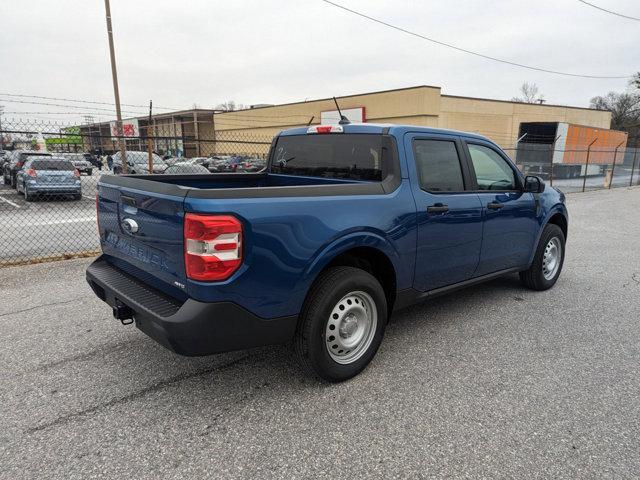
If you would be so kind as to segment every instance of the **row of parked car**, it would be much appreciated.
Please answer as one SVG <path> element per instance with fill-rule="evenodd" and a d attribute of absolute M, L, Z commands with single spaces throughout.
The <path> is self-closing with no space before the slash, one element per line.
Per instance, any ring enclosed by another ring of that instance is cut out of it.
<path fill-rule="evenodd" d="M 0 151 L 0 168 L 5 185 L 9 185 L 24 195 L 27 200 L 32 200 L 36 195 L 51 194 L 72 195 L 76 200 L 82 196 L 80 174 L 92 175 L 95 168 L 102 168 L 104 162 L 98 157 L 88 153 L 53 153 L 27 150 L 15 150 L 13 151 Z M 192 174 L 256 172 L 264 169 L 266 165 L 263 159 L 245 156 L 221 156 L 186 158 L 163 158 L 153 153 L 153 173 L 177 175 Z M 148 153 L 140 151 L 127 151 L 128 174 L 149 174 Z M 123 174 L 121 151 L 111 155 L 110 167 L 115 174 Z"/>
<path fill-rule="evenodd" d="M 220 156 L 185 158 L 181 157 L 161 157 L 154 153 L 152 157 L 153 161 L 153 173 L 176 174 L 235 173 L 262 171 L 266 166 L 266 162 L 262 158 L 243 156 Z M 148 153 L 140 151 L 127 151 L 128 174 L 149 174 Z M 113 172 L 119 174 L 123 173 L 121 152 L 117 151 L 111 156 Z"/>
<path fill-rule="evenodd" d="M 32 201 L 38 196 L 51 194 L 58 195 L 71 196 L 78 201 L 82 195 L 82 187 L 80 177 L 82 171 L 88 175 L 92 174 L 93 166 L 83 154 L 70 154 L 66 153 L 54 155 L 47 152 L 23 150 L 4 152 L 0 155 L 0 163 L 4 184 L 13 187 L 20 193 L 24 194 L 26 201 Z"/>

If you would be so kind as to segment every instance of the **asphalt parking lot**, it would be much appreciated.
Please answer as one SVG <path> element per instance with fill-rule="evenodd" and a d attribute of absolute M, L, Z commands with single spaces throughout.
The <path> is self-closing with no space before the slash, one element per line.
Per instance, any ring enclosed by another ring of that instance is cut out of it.
<path fill-rule="evenodd" d="M 554 289 L 537 293 L 521 288 L 516 275 L 446 296 L 396 314 L 374 363 L 357 378 L 338 385 L 323 384 L 302 375 L 287 347 L 272 347 L 194 359 L 175 357 L 131 326 L 125 327 L 111 318 L 109 309 L 95 298 L 84 281 L 85 259 L 0 269 L 0 376 L 0 478 L 423 478 L 432 477 L 501 478 L 637 478 L 640 463 L 640 188 L 569 195 L 570 229 L 565 269 Z"/>

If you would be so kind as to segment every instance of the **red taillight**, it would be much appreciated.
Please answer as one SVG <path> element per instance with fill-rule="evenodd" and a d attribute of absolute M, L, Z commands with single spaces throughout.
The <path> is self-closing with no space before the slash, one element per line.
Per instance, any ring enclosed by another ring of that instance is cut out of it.
<path fill-rule="evenodd" d="M 75 177 L 79 177 L 81 176 L 79 170 L 77 169 L 74 170 L 74 175 Z"/>
<path fill-rule="evenodd" d="M 218 281 L 225 280 L 238 269 L 242 261 L 242 224 L 236 217 L 225 215 L 207 215 L 187 213 L 184 220 L 184 236 L 185 268 L 187 277 L 194 280 L 205 281 Z"/>
<path fill-rule="evenodd" d="M 31 168 L 26 170 L 26 174 L 31 177 L 35 178 L 37 176 L 36 171 L 35 169 Z"/>

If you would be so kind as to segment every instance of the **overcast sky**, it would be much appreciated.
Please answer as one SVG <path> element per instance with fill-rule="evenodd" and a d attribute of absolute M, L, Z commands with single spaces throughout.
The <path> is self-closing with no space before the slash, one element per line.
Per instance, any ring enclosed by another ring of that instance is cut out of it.
<path fill-rule="evenodd" d="M 156 106 L 180 108 L 210 108 L 229 98 L 244 104 L 288 102 L 427 84 L 442 87 L 443 94 L 511 99 L 524 81 L 535 82 L 549 103 L 587 106 L 592 96 L 626 89 L 625 79 L 579 79 L 531 71 L 478 58 L 412 37 L 353 15 L 317 0 L 182 0 L 111 0 L 122 103 L 145 104 L 152 98 Z M 435 39 L 500 58 L 549 69 L 593 75 L 629 75 L 640 69 L 640 22 L 628 20 L 591 8 L 576 0 L 449 0 L 445 1 L 335 0 L 343 5 Z M 1 0 L 0 5 L 0 93 L 37 95 L 113 102 L 113 98 L 103 0 Z M 640 18 L 640 3 L 636 0 L 591 0 L 596 5 Z M 67 107 L 13 103 L 0 94 L 0 103 L 7 112 L 26 111 L 57 112 L 74 110 Z M 77 122 L 81 115 L 56 116 Z"/>

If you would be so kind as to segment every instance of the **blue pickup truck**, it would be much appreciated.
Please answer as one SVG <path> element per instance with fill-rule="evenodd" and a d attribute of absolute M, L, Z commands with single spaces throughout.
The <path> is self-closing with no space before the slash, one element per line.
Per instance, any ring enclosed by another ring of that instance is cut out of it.
<path fill-rule="evenodd" d="M 204 355 L 271 344 L 292 343 L 306 370 L 328 381 L 346 380 L 362 371 L 376 354 L 392 311 L 440 294 L 515 272 L 526 286 L 540 291 L 554 286 L 562 268 L 568 224 L 564 195 L 535 176 L 524 177 L 500 148 L 486 138 L 474 134 L 412 126 L 361 124 L 312 126 L 283 131 L 273 139 L 265 172 L 243 174 L 102 176 L 98 186 L 97 209 L 102 255 L 87 268 L 87 280 L 97 296 L 111 306 L 115 317 L 125 323 L 131 323 L 164 346 L 182 355 Z"/>

